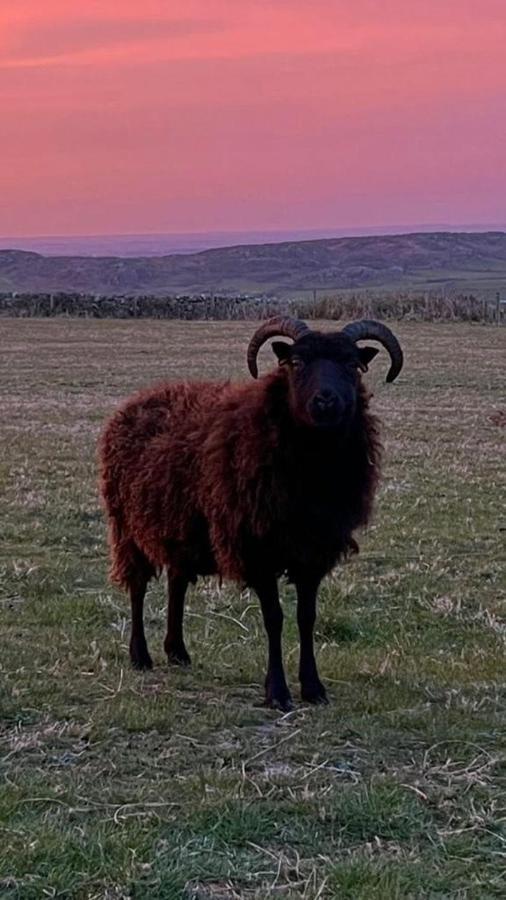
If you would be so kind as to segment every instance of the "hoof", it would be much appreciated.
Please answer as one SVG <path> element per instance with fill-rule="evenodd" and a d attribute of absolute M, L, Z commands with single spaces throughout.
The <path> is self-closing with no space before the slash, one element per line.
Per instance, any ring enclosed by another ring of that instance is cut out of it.
<path fill-rule="evenodd" d="M 293 701 L 290 692 L 287 687 L 281 688 L 268 687 L 266 690 L 265 705 L 270 708 L 284 712 L 288 712 L 294 708 Z"/>
<path fill-rule="evenodd" d="M 266 699 L 266 704 L 265 704 L 268 708 L 282 712 L 291 712 L 294 708 L 294 704 L 292 698 L 289 696 L 288 698 L 280 699 L 278 698 Z"/>
<path fill-rule="evenodd" d="M 133 668 L 140 671 L 145 670 L 149 670 L 153 668 L 153 663 L 148 650 L 145 638 L 142 636 L 141 638 L 133 637 L 130 641 L 129 648 L 131 664 Z"/>
<path fill-rule="evenodd" d="M 316 705 L 325 705 L 329 702 L 324 685 L 319 681 L 301 685 L 301 696 L 302 700 L 308 703 Z"/>
<path fill-rule="evenodd" d="M 130 656 L 132 667 L 136 670 L 140 671 L 151 670 L 153 667 L 153 662 L 146 648 L 145 650 L 140 652 L 132 650 L 130 652 Z"/>
<path fill-rule="evenodd" d="M 165 651 L 167 655 L 168 664 L 183 667 L 187 667 L 191 666 L 191 659 L 184 645 L 175 645 L 165 644 Z"/>

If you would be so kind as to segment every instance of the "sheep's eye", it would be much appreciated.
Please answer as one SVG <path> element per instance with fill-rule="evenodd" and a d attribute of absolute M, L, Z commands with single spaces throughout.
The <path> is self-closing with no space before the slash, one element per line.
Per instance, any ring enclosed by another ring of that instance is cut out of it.
<path fill-rule="evenodd" d="M 299 357 L 292 357 L 291 362 L 292 367 L 295 369 L 301 369 L 304 365 L 304 364 L 303 360 Z"/>

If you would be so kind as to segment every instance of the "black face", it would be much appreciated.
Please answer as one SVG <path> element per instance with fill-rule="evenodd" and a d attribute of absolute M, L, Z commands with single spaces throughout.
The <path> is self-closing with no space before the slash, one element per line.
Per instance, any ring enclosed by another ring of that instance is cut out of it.
<path fill-rule="evenodd" d="M 359 370 L 366 370 L 368 364 L 378 351 L 372 347 L 359 348 L 343 334 L 325 335 L 312 332 L 291 345 L 281 342 L 274 342 L 272 346 L 280 364 L 287 367 L 290 386 L 290 401 L 294 418 L 301 424 L 320 429 L 345 429 L 354 418 L 357 402 Z"/>

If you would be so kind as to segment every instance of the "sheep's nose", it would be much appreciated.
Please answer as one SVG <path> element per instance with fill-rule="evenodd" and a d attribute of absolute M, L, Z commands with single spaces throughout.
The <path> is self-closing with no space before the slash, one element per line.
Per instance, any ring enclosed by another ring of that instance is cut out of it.
<path fill-rule="evenodd" d="M 334 409 L 337 405 L 337 397 L 335 393 L 328 389 L 324 389 L 317 394 L 314 399 L 315 406 L 322 412 L 326 412 Z"/>

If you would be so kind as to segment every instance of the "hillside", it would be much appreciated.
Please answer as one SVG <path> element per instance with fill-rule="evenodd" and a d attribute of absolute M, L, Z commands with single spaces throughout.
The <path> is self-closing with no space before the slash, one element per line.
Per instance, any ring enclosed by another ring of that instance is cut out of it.
<path fill-rule="evenodd" d="M 315 289 L 336 290 L 365 287 L 402 288 L 447 285 L 461 289 L 492 288 L 506 282 L 506 232 L 466 233 L 442 232 L 326 239 L 228 247 L 182 255 L 124 258 L 116 257 L 44 256 L 37 253 L 15 250 L 0 250 L 0 291 L 84 291 L 102 293 L 160 293 L 165 292 L 276 293 L 283 294 Z"/>

